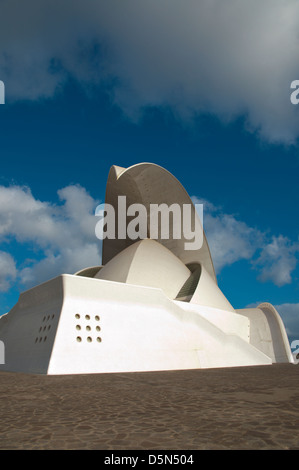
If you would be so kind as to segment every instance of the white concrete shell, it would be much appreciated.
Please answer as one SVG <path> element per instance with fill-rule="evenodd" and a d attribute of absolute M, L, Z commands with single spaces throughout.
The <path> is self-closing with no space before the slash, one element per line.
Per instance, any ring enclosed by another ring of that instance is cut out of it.
<path fill-rule="evenodd" d="M 116 166 L 112 166 L 109 173 L 107 182 L 105 202 L 112 205 L 118 216 L 118 196 L 126 196 L 128 205 L 135 203 L 139 203 L 145 206 L 149 214 L 149 204 L 166 204 L 169 206 L 174 203 L 178 203 L 181 207 L 185 204 L 190 204 L 192 209 L 192 215 L 200 222 L 191 199 L 182 185 L 172 174 L 163 168 L 157 165 L 149 163 L 139 163 L 126 169 Z M 217 282 L 213 263 L 205 234 L 204 233 L 203 244 L 200 250 L 186 250 L 185 247 L 186 240 L 183 236 L 179 239 L 168 238 L 167 240 L 161 239 L 156 240 L 175 254 L 184 264 L 199 263 L 204 267 L 213 279 Z M 103 264 L 105 264 L 118 253 L 131 244 L 136 242 L 129 239 L 116 239 L 103 239 Z M 172 226 L 170 226 L 170 235 L 172 232 Z"/>
<path fill-rule="evenodd" d="M 266 365 L 278 362 L 294 362 L 283 323 L 278 313 L 271 304 L 265 303 L 254 309 L 235 310 L 218 286 L 206 237 L 202 246 L 198 251 L 186 251 L 181 240 L 114 240 L 104 240 L 104 266 L 88 267 L 73 275 L 63 274 L 21 294 L 18 302 L 9 313 L 0 317 L 0 340 L 5 350 L 5 363 L 0 365 L 1 370 L 48 374 L 68 374 L 149 371 L 261 365 Z M 108 177 L 106 201 L 116 205 L 117 195 L 127 195 L 130 203 L 191 203 L 190 198 L 180 184 L 169 172 L 158 166 L 147 163 L 135 165 L 126 170 L 113 166 Z"/>
<path fill-rule="evenodd" d="M 169 250 L 166 247 L 155 241 L 150 239 L 144 239 L 133 244 L 127 247 L 108 262 L 94 277 L 97 279 L 119 282 L 147 287 L 161 288 L 165 295 L 171 299 L 175 299 L 183 286 L 191 274 L 190 270 Z"/>

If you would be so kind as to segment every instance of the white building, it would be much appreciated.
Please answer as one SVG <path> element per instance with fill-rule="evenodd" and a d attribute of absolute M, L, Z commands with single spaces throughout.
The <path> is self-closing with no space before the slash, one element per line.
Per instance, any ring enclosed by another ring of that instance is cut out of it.
<path fill-rule="evenodd" d="M 73 275 L 63 274 L 21 294 L 17 303 L 9 313 L 0 317 L 0 340 L 5 346 L 5 364 L 0 364 L 0 370 L 47 374 L 75 374 L 189 369 L 259 365 L 265 365 L 280 362 L 294 362 L 284 326 L 279 314 L 271 304 L 264 303 L 255 308 L 235 310 L 218 287 L 212 260 L 206 238 L 203 233 L 202 247 L 196 250 L 187 250 L 184 235 L 180 238 L 132 240 L 128 237 L 111 239 L 107 237 L 103 242 L 102 266 L 89 267 Z M 126 196 L 128 204 L 142 204 L 146 209 L 151 204 L 191 204 L 193 218 L 198 217 L 190 198 L 176 178 L 167 171 L 155 164 L 141 163 L 126 169 L 113 166 L 109 173 L 106 192 L 106 202 L 115 208 L 117 227 L 118 215 L 117 196 Z"/>

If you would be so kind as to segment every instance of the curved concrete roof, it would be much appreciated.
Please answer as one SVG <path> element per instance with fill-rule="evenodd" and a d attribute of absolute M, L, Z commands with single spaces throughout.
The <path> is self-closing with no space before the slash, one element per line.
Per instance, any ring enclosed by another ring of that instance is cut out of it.
<path fill-rule="evenodd" d="M 177 295 L 183 285 L 189 277 L 191 273 L 189 269 L 169 250 L 164 246 L 154 240 L 148 239 L 144 239 L 136 242 L 128 247 L 108 262 L 102 269 L 98 271 L 94 277 L 99 279 L 157 288 L 161 288 L 169 298 L 174 299 Z"/>
<path fill-rule="evenodd" d="M 294 362 L 287 334 L 282 320 L 279 314 L 273 305 L 267 302 L 263 302 L 255 308 L 236 309 L 236 313 L 246 316 L 250 321 L 250 343 L 255 347 L 271 358 L 273 362 Z"/>
<path fill-rule="evenodd" d="M 182 185 L 171 173 L 158 165 L 150 163 L 139 163 L 128 168 L 124 168 L 116 166 L 111 167 L 108 177 L 106 189 L 105 203 L 113 206 L 115 210 L 117 225 L 118 207 L 118 196 L 126 196 L 127 207 L 132 204 L 140 203 L 144 205 L 149 213 L 149 208 L 150 204 L 166 204 L 169 206 L 175 203 L 179 204 L 181 207 L 185 204 L 190 204 L 192 217 L 196 217 L 199 222 L 200 220 L 191 199 Z M 200 263 L 206 270 L 216 283 L 217 282 L 214 268 L 207 240 L 203 232 L 203 243 L 200 249 L 196 250 L 185 250 L 185 243 L 191 242 L 183 237 L 176 239 L 169 237 L 169 239 L 157 239 L 157 241 L 166 247 L 186 265 L 194 263 Z M 117 238 L 113 239 L 107 238 L 103 240 L 102 259 L 102 263 L 105 265 L 115 256 L 130 245 L 137 241 L 128 238 L 122 239 Z M 172 227 L 170 227 L 170 234 L 172 234 Z"/>

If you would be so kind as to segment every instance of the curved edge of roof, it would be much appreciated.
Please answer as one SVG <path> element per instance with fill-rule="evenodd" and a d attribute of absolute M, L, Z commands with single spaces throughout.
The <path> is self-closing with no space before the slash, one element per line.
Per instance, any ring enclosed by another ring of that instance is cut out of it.
<path fill-rule="evenodd" d="M 267 302 L 262 302 L 255 308 L 263 310 L 267 310 L 271 313 L 275 320 L 277 324 L 283 343 L 285 349 L 285 353 L 289 361 L 289 362 L 293 362 L 293 356 L 290 348 L 289 341 L 285 328 L 283 321 L 280 315 L 276 309 L 271 303 Z"/>
<path fill-rule="evenodd" d="M 194 209 L 195 213 L 197 213 L 195 207 L 187 191 L 177 178 L 169 171 L 157 164 L 148 162 L 141 162 L 143 163 L 138 163 L 126 168 L 115 165 L 111 166 L 107 180 L 105 202 L 109 203 L 112 187 L 115 192 L 116 190 L 115 183 L 119 182 L 124 175 L 131 175 L 134 170 L 139 169 L 141 170 L 147 167 L 152 167 L 157 169 L 163 174 L 170 178 L 181 192 L 184 194 Z M 198 253 L 195 254 L 193 262 L 197 262 L 202 263 L 215 281 L 217 284 L 217 280 L 210 250 L 205 233 L 203 228 L 203 242 L 202 247 L 198 250 L 193 250 Z M 102 249 L 104 259 L 104 252 L 107 251 L 108 245 L 116 241 L 105 238 L 103 241 L 103 245 Z M 207 260 L 203 264 L 201 253 L 205 253 Z M 173 200 L 173 203 L 180 202 L 176 200 Z M 106 258 L 105 265 L 108 260 Z"/>
<path fill-rule="evenodd" d="M 103 266 L 99 266 L 101 265 L 97 266 L 92 266 L 84 268 L 74 273 L 75 276 L 88 277 L 95 277 L 96 274 L 101 270 Z"/>

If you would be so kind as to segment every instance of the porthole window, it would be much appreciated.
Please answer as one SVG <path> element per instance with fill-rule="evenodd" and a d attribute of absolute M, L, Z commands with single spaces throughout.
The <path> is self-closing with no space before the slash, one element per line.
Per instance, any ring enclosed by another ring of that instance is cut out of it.
<path fill-rule="evenodd" d="M 97 337 L 92 335 L 92 333 L 94 330 L 99 333 L 101 331 L 101 327 L 98 323 L 98 325 L 92 323 L 93 320 L 99 322 L 100 320 L 100 316 L 98 315 L 91 315 L 86 313 L 82 314 L 77 313 L 73 315 L 77 319 L 83 318 L 86 322 L 85 324 L 80 322 L 80 325 L 79 323 L 75 324 L 75 327 L 77 331 L 84 330 L 88 332 L 89 332 L 90 336 L 85 337 L 77 336 L 76 340 L 79 342 L 84 341 L 86 340 L 88 343 L 95 342 L 95 341 L 100 342 L 102 341 L 101 337 Z"/>

